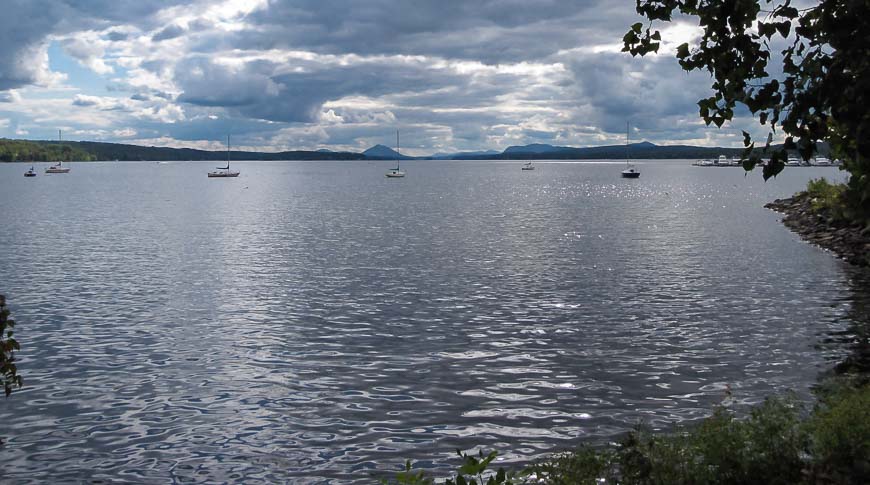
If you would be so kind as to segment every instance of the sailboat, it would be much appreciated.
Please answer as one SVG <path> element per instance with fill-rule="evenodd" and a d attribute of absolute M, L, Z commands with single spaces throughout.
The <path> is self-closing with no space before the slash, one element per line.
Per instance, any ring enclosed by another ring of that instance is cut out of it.
<path fill-rule="evenodd" d="M 629 125 L 626 121 L 626 169 L 621 172 L 621 176 L 624 178 L 639 178 L 640 172 L 630 163 L 629 152 Z"/>
<path fill-rule="evenodd" d="M 405 176 L 405 172 L 401 171 L 400 168 L 399 140 L 399 134 L 398 129 L 396 135 L 397 140 L 396 145 L 396 168 L 389 171 L 385 174 L 386 177 L 391 178 L 401 178 Z"/>
<path fill-rule="evenodd" d="M 528 170 L 534 170 L 535 168 L 532 163 L 533 162 L 529 161 L 521 167 L 521 170 L 527 171 Z"/>
<path fill-rule="evenodd" d="M 215 167 L 218 169 L 207 173 L 209 178 L 216 177 L 221 178 L 232 177 L 236 177 L 241 173 L 238 171 L 234 171 L 230 170 L 230 137 L 231 136 L 227 135 L 227 163 L 226 167 Z"/>
<path fill-rule="evenodd" d="M 62 160 L 63 156 L 62 155 L 60 160 L 55 164 L 45 169 L 45 173 L 50 174 L 54 174 L 67 173 L 71 172 L 69 167 L 63 167 Z M 59 139 L 59 143 L 62 142 L 62 135 L 61 130 L 58 130 Z"/>
<path fill-rule="evenodd" d="M 34 177 L 37 175 L 35 171 L 33 166 L 31 166 L 29 170 L 26 172 L 24 174 L 25 177 Z"/>

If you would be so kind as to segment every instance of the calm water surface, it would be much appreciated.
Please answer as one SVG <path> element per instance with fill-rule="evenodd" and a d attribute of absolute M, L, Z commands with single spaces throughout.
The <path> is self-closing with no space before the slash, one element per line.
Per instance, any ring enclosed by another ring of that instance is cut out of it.
<path fill-rule="evenodd" d="M 619 179 L 620 163 L 538 163 L 536 172 L 521 172 L 519 162 L 408 162 L 406 179 L 385 179 L 390 162 L 238 162 L 239 179 L 206 179 L 214 163 L 74 163 L 71 174 L 23 178 L 24 164 L 0 164 L 2 214 L 0 284 L 18 324 L 20 367 L 27 387 L 0 402 L 2 480 L 14 483 L 103 480 L 139 482 L 343 482 L 377 477 L 411 459 L 434 469 L 454 465 L 455 448 L 499 449 L 502 461 L 519 465 L 583 439 L 606 442 L 641 420 L 657 428 L 703 417 L 731 385 L 738 403 L 749 404 L 790 388 L 802 395 L 843 350 L 821 342 L 850 325 L 852 270 L 826 252 L 798 240 L 762 204 L 802 189 L 811 177 L 843 178 L 832 168 L 788 169 L 771 183 L 737 169 L 689 167 L 688 162 L 642 162 L 640 180 Z"/>

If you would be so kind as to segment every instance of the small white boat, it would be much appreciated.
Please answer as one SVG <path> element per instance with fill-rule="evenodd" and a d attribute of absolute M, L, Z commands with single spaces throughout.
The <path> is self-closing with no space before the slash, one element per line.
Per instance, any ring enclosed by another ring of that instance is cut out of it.
<path fill-rule="evenodd" d="M 700 166 L 704 167 L 713 166 L 714 162 L 710 160 L 706 159 L 701 159 L 691 164 L 694 166 Z"/>
<path fill-rule="evenodd" d="M 29 170 L 24 173 L 24 176 L 27 177 L 34 177 L 37 175 L 35 171 L 33 166 L 31 166 Z"/>
<path fill-rule="evenodd" d="M 399 134 L 398 129 L 396 135 L 397 140 L 396 145 L 396 154 L 397 152 L 396 161 L 396 168 L 388 171 L 385 175 L 388 178 L 401 178 L 405 177 L 405 172 L 400 170 L 400 164 L 399 141 Z"/>
<path fill-rule="evenodd" d="M 533 162 L 529 161 L 521 167 L 521 170 L 527 171 L 528 170 L 535 170 L 535 168 L 532 163 Z"/>
<path fill-rule="evenodd" d="M 227 163 L 226 167 L 217 167 L 217 170 L 208 173 L 208 178 L 221 178 L 238 177 L 240 173 L 239 171 L 234 171 L 230 170 L 230 138 L 228 134 L 227 139 Z"/>
<path fill-rule="evenodd" d="M 787 166 L 800 166 L 802 161 L 798 158 L 793 156 L 789 156 L 786 163 Z"/>
<path fill-rule="evenodd" d="M 621 172 L 621 178 L 639 178 L 640 174 L 639 170 L 636 169 L 633 164 L 630 163 L 629 150 L 629 125 L 627 121 L 626 126 L 626 169 Z"/>
<path fill-rule="evenodd" d="M 45 169 L 45 173 L 49 174 L 53 174 L 70 173 L 70 167 L 64 167 L 61 159 L 57 163 Z M 59 138 L 59 143 L 62 142 L 62 135 L 61 130 L 58 130 Z"/>
<path fill-rule="evenodd" d="M 49 167 L 45 169 L 45 173 L 50 174 L 70 173 L 70 167 L 62 167 L 62 161 L 59 161 L 58 163 Z"/>
<path fill-rule="evenodd" d="M 814 161 L 814 165 L 817 166 L 832 166 L 833 162 L 829 159 L 826 157 L 816 157 Z"/>

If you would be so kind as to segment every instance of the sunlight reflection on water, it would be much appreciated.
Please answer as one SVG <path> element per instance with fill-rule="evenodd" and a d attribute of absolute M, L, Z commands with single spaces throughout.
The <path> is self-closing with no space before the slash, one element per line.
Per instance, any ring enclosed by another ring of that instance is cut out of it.
<path fill-rule="evenodd" d="M 23 348 L 20 365 L 27 387 L 0 403 L 0 420 L 6 423 L 3 474 L 15 482 L 122 480 L 143 483 L 170 481 L 305 482 L 362 480 L 413 459 L 437 468 L 453 462 L 453 450 L 477 446 L 499 449 L 504 462 L 522 462 L 571 445 L 578 438 L 605 442 L 641 420 L 660 428 L 705 416 L 730 384 L 740 404 L 750 404 L 773 392 L 795 388 L 802 396 L 841 347 L 816 348 L 821 336 L 849 326 L 852 300 L 841 296 L 850 286 L 843 264 L 785 230 L 762 204 L 800 189 L 810 177 L 837 175 L 831 168 L 788 170 L 769 184 L 738 169 L 702 169 L 675 162 L 639 164 L 641 180 L 619 180 L 617 165 L 539 163 L 536 172 L 521 172 L 515 163 L 409 162 L 405 180 L 384 180 L 382 162 L 277 163 L 249 162 L 237 180 L 207 180 L 205 164 L 101 164 L 78 164 L 69 176 L 21 180 L 6 173 L 18 166 L 0 165 L 7 220 L 0 244 L 7 251 L 0 268 Z"/>

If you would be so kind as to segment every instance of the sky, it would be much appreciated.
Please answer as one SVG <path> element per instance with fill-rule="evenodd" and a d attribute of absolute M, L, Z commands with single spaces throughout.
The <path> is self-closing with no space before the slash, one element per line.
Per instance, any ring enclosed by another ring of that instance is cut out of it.
<path fill-rule="evenodd" d="M 503 150 L 509 146 L 536 143 L 578 147 L 625 143 L 626 122 L 631 126 L 631 140 L 666 144 L 741 147 L 743 129 L 762 139 L 767 133 L 746 113 L 739 113 L 731 124 L 707 127 L 698 117 L 697 101 L 711 92 L 708 73 L 682 71 L 673 55 L 677 45 L 700 37 L 698 22 L 683 18 L 660 26 L 664 41 L 659 54 L 635 58 L 621 51 L 623 34 L 641 18 L 634 12 L 634 0 L 413 0 L 0 0 L 0 138 L 56 139 L 61 129 L 64 139 L 222 150 L 230 133 L 234 149 L 269 151 L 330 149 L 360 152 L 376 144 L 394 145 L 396 129 L 400 131 L 402 153 L 415 156 L 482 150 Z"/>

